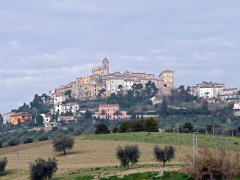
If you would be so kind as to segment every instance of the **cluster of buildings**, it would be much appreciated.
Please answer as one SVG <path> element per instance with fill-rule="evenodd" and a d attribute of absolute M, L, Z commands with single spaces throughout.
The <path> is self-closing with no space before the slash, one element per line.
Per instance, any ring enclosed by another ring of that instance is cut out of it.
<path fill-rule="evenodd" d="M 225 88 L 225 85 L 221 83 L 215 83 L 203 81 L 202 83 L 197 84 L 194 86 L 190 87 L 190 93 L 195 96 L 202 97 L 208 100 L 217 100 L 231 102 L 238 102 L 240 97 L 238 93 L 240 89 L 236 88 Z"/>
<path fill-rule="evenodd" d="M 131 72 L 127 71 L 123 73 L 118 72 L 110 73 L 109 70 L 109 62 L 106 57 L 102 60 L 102 64 L 92 69 L 92 75 L 88 76 L 76 78 L 76 80 L 68 84 L 55 89 L 50 91 L 49 95 L 53 102 L 57 102 L 64 101 L 65 96 L 67 91 L 71 91 L 71 97 L 75 99 L 81 100 L 90 99 L 95 99 L 99 97 L 99 96 L 104 97 L 109 96 L 113 93 L 117 94 L 120 91 L 125 93 L 132 88 L 133 84 L 141 83 L 145 89 L 145 84 L 149 81 L 154 82 L 156 86 L 159 90 L 158 95 L 170 95 L 171 90 L 174 86 L 174 72 L 170 70 L 166 70 L 160 73 L 159 77 L 157 78 L 154 77 L 154 74 L 141 73 L 137 72 Z M 118 87 L 121 86 L 121 89 Z"/>
<path fill-rule="evenodd" d="M 240 117 L 240 93 L 239 95 L 240 89 L 238 88 L 225 88 L 225 85 L 221 83 L 215 83 L 203 81 L 203 82 L 194 86 L 190 87 L 190 92 L 192 95 L 205 98 L 208 102 L 215 102 L 217 101 L 221 102 L 222 101 L 234 103 L 234 104 L 233 111 L 234 109 L 234 114 L 236 117 Z"/>

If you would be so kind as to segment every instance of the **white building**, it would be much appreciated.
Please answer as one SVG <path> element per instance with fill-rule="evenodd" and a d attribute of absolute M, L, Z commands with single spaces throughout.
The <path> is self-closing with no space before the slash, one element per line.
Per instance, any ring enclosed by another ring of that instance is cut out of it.
<path fill-rule="evenodd" d="M 219 83 L 215 83 L 203 81 L 201 84 L 198 84 L 195 86 L 190 87 L 190 92 L 191 94 L 199 97 L 208 98 L 218 98 L 221 93 L 223 90 L 225 86 L 224 85 L 224 84 Z"/>
<path fill-rule="evenodd" d="M 68 103 L 66 104 L 62 104 L 54 106 L 54 108 L 51 112 L 52 114 L 56 114 L 56 113 L 60 114 L 70 112 L 74 114 L 79 111 L 80 108 L 78 104 L 76 103 Z"/>
<path fill-rule="evenodd" d="M 240 117 L 240 103 L 235 103 L 233 108 L 234 112 L 234 116 L 239 117 Z"/>
<path fill-rule="evenodd" d="M 54 105 L 58 105 L 63 103 L 62 102 L 66 101 L 67 97 L 65 96 L 57 96 L 59 97 L 54 97 Z"/>
<path fill-rule="evenodd" d="M 52 118 L 51 119 L 51 115 L 49 115 L 41 114 L 41 115 L 43 118 L 43 123 L 46 124 L 44 123 L 49 123 L 50 122 Z"/>
<path fill-rule="evenodd" d="M 17 113 L 14 112 L 10 112 L 2 115 L 3 117 L 3 124 L 11 123 L 11 116 Z"/>

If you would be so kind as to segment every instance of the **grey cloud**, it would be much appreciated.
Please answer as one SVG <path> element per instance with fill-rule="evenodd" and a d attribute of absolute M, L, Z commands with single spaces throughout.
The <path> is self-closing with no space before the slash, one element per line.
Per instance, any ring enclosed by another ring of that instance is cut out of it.
<path fill-rule="evenodd" d="M 1 86 L 0 107 L 0 112 L 4 113 L 20 105 L 24 102 L 28 103 L 36 93 L 41 94 L 61 85 L 73 81 L 77 77 L 91 74 L 91 69 L 100 64 L 105 55 L 110 61 L 110 71 L 122 71 L 127 70 L 141 72 L 153 73 L 157 76 L 165 69 L 175 70 L 175 77 L 176 87 L 181 84 L 192 85 L 204 80 L 221 82 L 230 87 L 240 85 L 235 77 L 239 76 L 240 41 L 239 2 L 235 1 L 226 2 L 222 0 L 209 1 L 205 0 L 163 1 L 143 1 L 135 0 L 127 1 L 95 0 L 91 1 L 83 0 L 51 0 L 35 1 L 23 0 L 14 2 L 15 6 L 9 1 L 4 1 L 0 8 L 0 23 L 0 82 Z"/>

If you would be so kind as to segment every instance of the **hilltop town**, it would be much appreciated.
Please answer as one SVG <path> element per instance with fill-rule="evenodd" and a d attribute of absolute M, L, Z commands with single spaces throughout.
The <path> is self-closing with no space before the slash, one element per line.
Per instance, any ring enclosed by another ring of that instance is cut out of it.
<path fill-rule="evenodd" d="M 152 74 L 148 74 L 144 72 L 131 72 L 127 71 L 123 73 L 119 72 L 109 73 L 110 65 L 109 61 L 106 57 L 102 60 L 102 64 L 92 69 L 91 75 L 83 77 L 79 77 L 74 81 L 49 91 L 49 95 L 44 94 L 41 96 L 35 95 L 34 100 L 29 106 L 25 104 L 17 110 L 3 114 L 3 125 L 11 124 L 16 125 L 20 122 L 23 123 L 28 123 L 33 120 L 37 123 L 37 116 L 42 116 L 44 127 L 55 127 L 59 126 L 59 122 L 75 122 L 86 113 L 90 112 L 93 119 L 107 119 L 111 120 L 116 119 L 122 120 L 127 119 L 145 118 L 154 117 L 161 120 L 164 104 L 167 104 L 165 115 L 169 115 L 173 112 L 181 110 L 184 111 L 188 108 L 184 104 L 177 105 L 179 100 L 187 102 L 194 108 L 201 108 L 205 100 L 208 104 L 208 110 L 212 111 L 216 111 L 227 106 L 232 105 L 230 109 L 232 116 L 236 118 L 240 117 L 240 109 L 239 100 L 240 92 L 238 88 L 225 88 L 225 84 L 209 82 L 204 81 L 191 87 L 180 86 L 179 88 L 174 88 L 174 71 L 170 70 L 165 70 L 159 73 L 158 79 Z M 43 105 L 47 105 L 47 109 L 44 111 L 34 106 L 34 101 Z M 227 116 L 225 123 L 231 121 L 231 117 Z M 90 107 L 88 102 L 96 103 Z"/>
<path fill-rule="evenodd" d="M 154 77 L 154 74 L 150 74 L 139 72 L 131 72 L 127 71 L 123 73 L 118 72 L 110 73 L 109 70 L 110 65 L 109 61 L 106 57 L 102 60 L 102 64 L 92 69 L 92 75 L 77 78 L 76 80 L 68 84 L 55 89 L 50 91 L 49 94 L 50 98 L 56 100 L 54 101 L 62 100 L 64 95 L 66 91 L 71 91 L 71 97 L 75 99 L 82 100 L 87 100 L 85 99 L 92 100 L 98 98 L 99 94 L 103 97 L 109 97 L 112 93 L 116 94 L 121 91 L 126 95 L 127 91 L 132 89 L 133 84 L 142 84 L 145 89 L 145 84 L 149 81 L 153 82 L 159 90 L 157 96 L 169 95 L 171 92 L 171 90 L 174 86 L 174 72 L 170 70 L 166 70 L 160 73 L 159 77 L 157 78 Z"/>

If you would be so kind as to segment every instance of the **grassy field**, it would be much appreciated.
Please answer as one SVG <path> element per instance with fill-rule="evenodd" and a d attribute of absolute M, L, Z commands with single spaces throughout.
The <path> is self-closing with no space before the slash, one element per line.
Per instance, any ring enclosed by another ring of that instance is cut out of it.
<path fill-rule="evenodd" d="M 169 163 L 167 163 L 168 167 L 164 170 L 178 170 L 185 162 L 185 157 L 192 154 L 192 134 L 180 134 L 180 143 L 181 141 L 180 153 L 178 152 L 177 139 L 177 134 L 171 133 L 161 133 L 163 134 L 155 133 L 142 132 L 138 133 L 113 134 L 105 135 L 93 135 L 89 136 L 75 137 L 75 144 L 73 149 L 67 152 L 66 156 L 62 155 L 62 153 L 57 153 L 53 151 L 52 143 L 51 140 L 47 141 L 19 145 L 19 154 L 21 179 L 29 179 L 29 163 L 32 162 L 39 157 L 46 159 L 49 157 L 56 157 L 59 163 L 57 172 L 53 177 L 53 179 L 73 179 L 77 177 L 93 175 L 96 177 L 101 177 L 113 175 L 123 175 L 133 173 L 151 171 L 159 171 L 162 164 L 156 162 L 153 153 L 153 147 L 157 144 L 162 147 L 167 144 L 175 145 L 174 146 L 176 150 L 176 157 Z M 139 162 L 128 171 L 120 167 L 120 163 L 118 159 L 116 159 L 116 149 L 119 145 L 124 146 L 127 144 L 138 144 L 141 153 Z M 223 141 L 227 148 L 239 150 L 239 138 L 233 137 L 225 137 L 225 141 L 222 137 L 207 135 L 198 135 L 198 145 L 206 145 L 212 148 L 218 148 Z M 0 174 L 0 179 L 17 179 L 17 159 L 16 146 L 12 147 L 0 148 L 0 157 L 8 157 L 8 164 L 5 172 Z"/>
<path fill-rule="evenodd" d="M 95 174 L 97 177 L 99 174 L 114 173 L 116 174 L 120 171 L 125 172 L 125 169 L 120 168 L 120 163 L 118 159 L 116 159 L 116 149 L 119 145 L 124 146 L 127 144 L 137 144 L 141 152 L 139 163 L 133 167 L 134 169 L 143 168 L 157 168 L 154 170 L 158 170 L 163 165 L 155 161 L 153 154 L 153 148 L 155 144 L 151 143 L 132 142 L 116 141 L 94 140 L 83 140 L 82 137 L 75 137 L 75 144 L 73 149 L 67 152 L 66 156 L 62 155 L 62 153 L 58 153 L 54 152 L 51 141 L 38 142 L 34 143 L 19 145 L 19 153 L 20 167 L 21 179 L 28 179 L 29 175 L 28 168 L 29 170 L 29 163 L 34 161 L 36 158 L 40 157 L 46 159 L 49 157 L 56 157 L 59 163 L 57 172 L 54 176 L 54 179 L 72 179 L 78 176 Z M 17 159 L 16 146 L 12 147 L 0 148 L 0 157 L 8 157 L 8 164 L 6 168 L 6 173 L 0 175 L 0 179 L 17 179 Z M 183 157 L 192 152 L 191 151 L 191 147 L 182 147 L 183 151 L 181 154 L 176 156 L 171 163 L 179 166 L 183 161 Z"/>
<path fill-rule="evenodd" d="M 96 135 L 87 136 L 83 139 L 86 140 L 101 140 L 120 141 L 141 142 L 147 143 L 164 144 L 173 145 L 177 145 L 178 143 L 178 137 L 177 133 L 169 133 L 163 132 L 165 133 L 151 132 L 135 132 L 133 133 L 123 133 Z M 197 135 L 198 139 L 198 146 L 201 147 L 206 146 L 212 149 L 218 149 L 222 147 L 223 145 L 226 149 L 231 150 L 235 150 L 240 151 L 240 137 L 223 136 L 211 135 L 203 134 L 199 134 Z M 180 146 L 192 146 L 193 144 L 193 134 L 185 133 L 181 133 L 179 134 L 180 140 Z"/>

